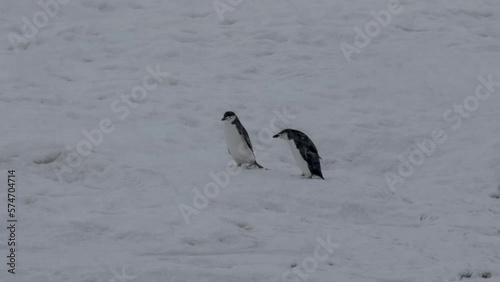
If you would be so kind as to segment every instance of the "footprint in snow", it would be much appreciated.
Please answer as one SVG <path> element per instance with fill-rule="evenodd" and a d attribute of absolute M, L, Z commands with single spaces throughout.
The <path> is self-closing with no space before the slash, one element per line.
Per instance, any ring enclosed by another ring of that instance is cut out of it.
<path fill-rule="evenodd" d="M 249 224 L 242 222 L 234 222 L 236 223 L 232 223 L 242 230 L 247 231 L 249 231 L 253 229 Z"/>
<path fill-rule="evenodd" d="M 206 17 L 210 15 L 212 13 L 206 12 L 194 12 L 190 13 L 186 13 L 182 15 L 186 17 L 188 18 L 195 19 L 201 19 Z"/>

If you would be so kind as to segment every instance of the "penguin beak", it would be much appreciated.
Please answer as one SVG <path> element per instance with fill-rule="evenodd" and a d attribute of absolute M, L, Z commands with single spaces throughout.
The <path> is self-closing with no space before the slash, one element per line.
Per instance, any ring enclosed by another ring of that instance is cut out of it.
<path fill-rule="evenodd" d="M 276 134 L 272 137 L 274 138 L 278 138 L 279 136 L 279 134 Z"/>
<path fill-rule="evenodd" d="M 224 117 L 220 120 L 223 121 L 227 119 L 227 117 Z"/>

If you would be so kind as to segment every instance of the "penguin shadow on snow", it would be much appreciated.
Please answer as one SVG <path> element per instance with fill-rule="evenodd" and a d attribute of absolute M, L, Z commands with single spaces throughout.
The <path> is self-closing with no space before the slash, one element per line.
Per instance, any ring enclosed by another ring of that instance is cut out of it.
<path fill-rule="evenodd" d="M 231 111 L 226 111 L 221 119 L 224 123 L 224 133 L 228 151 L 238 167 L 243 166 L 248 169 L 253 169 L 258 168 L 268 170 L 257 162 L 255 156 L 250 138 L 248 133 L 236 114 Z M 292 129 L 285 129 L 274 135 L 273 138 L 280 138 L 285 140 L 289 145 L 297 165 L 302 171 L 301 177 L 310 179 L 314 178 L 319 179 L 324 179 L 321 169 L 320 157 L 317 149 L 313 142 L 307 135 L 300 131 Z"/>

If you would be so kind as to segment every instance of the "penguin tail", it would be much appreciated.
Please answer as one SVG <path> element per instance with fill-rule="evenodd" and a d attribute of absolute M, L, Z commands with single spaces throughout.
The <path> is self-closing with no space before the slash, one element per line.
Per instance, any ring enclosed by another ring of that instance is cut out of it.
<path fill-rule="evenodd" d="M 314 173 L 313 175 L 318 177 L 324 180 L 325 180 L 325 179 L 322 174 L 321 172 L 317 173 Z M 312 176 L 311 177 L 312 179 Z"/>
<path fill-rule="evenodd" d="M 256 165 L 259 169 L 263 169 L 267 170 L 267 168 L 265 168 L 255 161 L 254 165 Z"/>

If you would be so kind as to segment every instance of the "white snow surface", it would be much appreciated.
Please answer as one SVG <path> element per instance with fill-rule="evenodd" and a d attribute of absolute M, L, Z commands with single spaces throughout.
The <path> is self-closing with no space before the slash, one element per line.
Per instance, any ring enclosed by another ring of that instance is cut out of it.
<path fill-rule="evenodd" d="M 22 33 L 22 16 L 30 20 L 41 9 L 36 0 L 0 1 L 0 116 L 2 120 L 0 143 L 0 255 L 0 281 L 47 282 L 176 281 L 281 281 L 430 282 L 459 281 L 465 272 L 472 275 L 460 281 L 500 281 L 500 203 L 498 187 L 500 180 L 500 86 L 454 130 L 455 121 L 445 121 L 442 114 L 474 93 L 480 76 L 500 82 L 500 2 L 495 0 L 464 1 L 401 0 L 402 11 L 348 63 L 339 47 L 342 42 L 354 44 L 355 26 L 362 28 L 373 18 L 370 12 L 387 9 L 388 1 L 307 0 L 244 0 L 220 20 L 211 0 L 69 0 L 28 43 L 13 48 L 7 37 L 10 32 Z M 252 137 L 257 161 L 269 170 L 246 169 L 230 177 L 229 183 L 186 223 L 178 206 L 193 206 L 194 189 L 200 190 L 214 182 L 210 174 L 233 170 L 224 140 L 222 114 L 234 110 Z M 301 130 L 314 141 L 321 156 L 324 180 L 302 179 L 287 144 L 268 135 L 286 127 Z M 383 173 L 398 173 L 399 155 L 406 159 L 419 140 L 432 137 L 434 128 L 441 128 L 448 138 L 407 178 L 390 189 Z M 7 171 L 11 169 L 16 169 L 17 260 L 16 275 L 7 272 Z M 56 168 L 66 165 L 87 131 L 97 129 L 102 119 L 111 118 L 115 129 L 74 168 L 58 180 Z M 110 109 L 115 100 L 131 93 L 158 64 L 160 71 L 169 73 L 143 101 L 137 99 L 124 119 Z M 313 260 L 318 238 L 339 244 L 324 261 Z M 269 126 L 285 108 L 290 122 Z M 282 274 L 299 269 L 308 277 Z"/>

